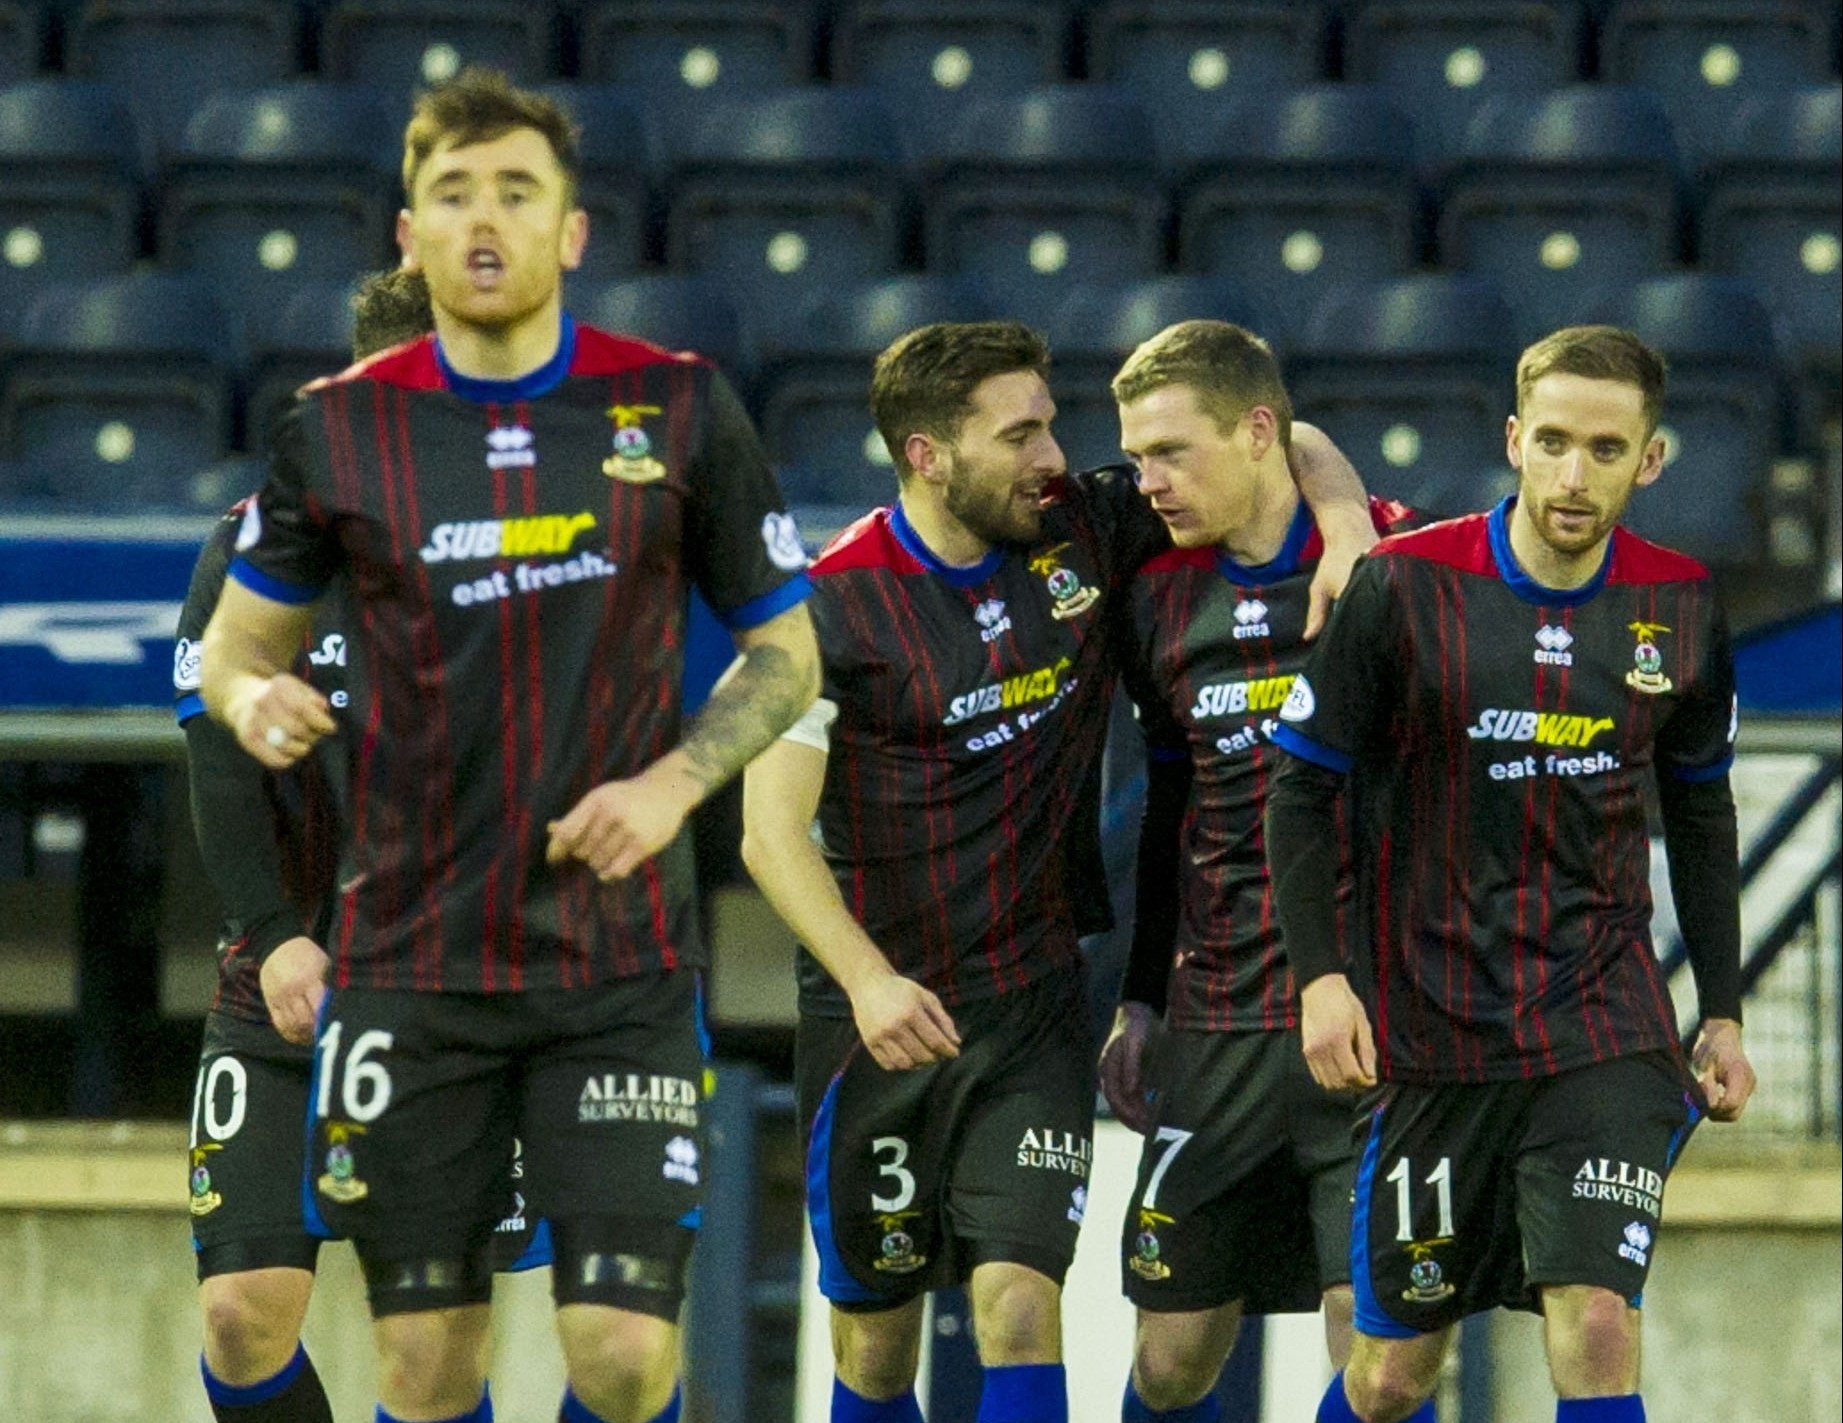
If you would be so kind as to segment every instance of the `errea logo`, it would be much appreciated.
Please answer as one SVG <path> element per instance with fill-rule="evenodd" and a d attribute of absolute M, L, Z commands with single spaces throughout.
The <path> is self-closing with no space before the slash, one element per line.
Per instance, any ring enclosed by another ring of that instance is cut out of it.
<path fill-rule="evenodd" d="M 691 1186 L 698 1185 L 700 1180 L 699 1167 L 700 1154 L 696 1141 L 684 1136 L 674 1136 L 666 1145 L 662 1174 L 665 1179 L 678 1181 Z"/>
<path fill-rule="evenodd" d="M 1623 1241 L 1616 1252 L 1622 1257 L 1644 1267 L 1648 1261 L 1648 1254 L 1653 1238 L 1650 1230 L 1643 1222 L 1633 1221 L 1624 1228 Z"/>
<path fill-rule="evenodd" d="M 980 625 L 982 642 L 990 644 L 1012 627 L 1012 622 L 1006 614 L 1004 601 L 997 599 L 988 599 L 977 606 L 973 613 L 975 621 Z"/>
<path fill-rule="evenodd" d="M 1573 659 L 1570 649 L 1574 639 L 1566 628 L 1544 624 L 1535 633 L 1537 648 L 1534 654 L 1535 664 L 1572 667 Z"/>
<path fill-rule="evenodd" d="M 1271 636 L 1268 620 L 1269 607 L 1260 599 L 1247 599 L 1239 602 L 1234 610 L 1233 616 L 1236 624 L 1232 634 L 1237 640 Z"/>
<path fill-rule="evenodd" d="M 490 470 L 533 467 L 536 463 L 533 435 L 524 425 L 494 426 L 485 437 L 488 450 L 485 463 Z"/>

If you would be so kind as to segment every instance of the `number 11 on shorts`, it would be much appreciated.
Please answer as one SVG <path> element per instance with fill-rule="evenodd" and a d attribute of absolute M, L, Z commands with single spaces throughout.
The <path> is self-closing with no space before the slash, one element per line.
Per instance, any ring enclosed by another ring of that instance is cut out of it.
<path fill-rule="evenodd" d="M 1450 1157 L 1442 1156 L 1433 1171 L 1424 1178 L 1424 1184 L 1435 1187 L 1439 1220 L 1436 1234 L 1439 1238 L 1450 1239 L 1454 1232 Z M 1410 1242 L 1415 1239 L 1412 1226 L 1411 1183 L 1412 1170 L 1409 1158 L 1402 1156 L 1385 1179 L 1395 1184 L 1398 1216 L 1397 1241 Z"/>

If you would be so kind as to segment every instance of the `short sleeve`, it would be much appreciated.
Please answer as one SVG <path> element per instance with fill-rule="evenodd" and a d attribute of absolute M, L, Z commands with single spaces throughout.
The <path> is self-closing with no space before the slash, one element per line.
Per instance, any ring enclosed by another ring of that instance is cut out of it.
<path fill-rule="evenodd" d="M 312 496 L 311 481 L 313 458 L 303 423 L 309 405 L 300 399 L 276 421 L 273 433 L 269 475 L 258 495 L 245 506 L 229 575 L 255 593 L 281 603 L 302 604 L 315 601 L 333 578 L 340 552 L 333 529 Z"/>
<path fill-rule="evenodd" d="M 1396 685 L 1393 600 L 1390 559 L 1365 558 L 1359 561 L 1304 669 L 1296 678 L 1281 710 L 1275 742 L 1295 756 L 1339 773 L 1348 773 L 1391 713 L 1389 690 Z"/>
<path fill-rule="evenodd" d="M 805 600 L 810 592 L 806 551 L 754 429 L 731 385 L 715 368 L 708 368 L 704 436 L 692 469 L 687 554 L 688 571 L 720 620 L 732 630 L 757 626 Z"/>
<path fill-rule="evenodd" d="M 202 640 L 221 593 L 231 559 L 235 538 L 240 525 L 239 516 L 233 512 L 215 525 L 196 559 L 188 590 L 176 628 L 172 674 L 176 721 L 181 725 L 206 712 L 201 693 Z"/>
<path fill-rule="evenodd" d="M 1658 734 L 1659 769 L 1689 783 L 1717 779 L 1726 774 L 1732 765 L 1738 728 L 1738 711 L 1731 646 L 1725 616 L 1711 594 L 1707 632 L 1703 642 L 1704 655 L 1675 710 Z"/>

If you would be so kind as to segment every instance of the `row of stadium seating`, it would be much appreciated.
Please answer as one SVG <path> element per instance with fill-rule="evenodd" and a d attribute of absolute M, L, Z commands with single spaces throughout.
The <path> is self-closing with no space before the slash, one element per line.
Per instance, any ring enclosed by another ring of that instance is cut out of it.
<path fill-rule="evenodd" d="M 1686 182 L 1666 119 L 1643 90 L 1589 84 L 1481 110 L 1463 149 L 1421 186 L 1409 118 L 1373 85 L 1318 85 L 1266 105 L 1228 108 L 1217 127 L 1218 154 L 1160 176 L 1151 117 L 1117 88 L 1063 85 L 984 102 L 916 166 L 906 163 L 876 95 L 816 88 L 712 103 L 652 162 L 641 108 L 617 89 L 578 90 L 566 97 L 588 122 L 583 193 L 593 228 L 585 274 L 605 280 L 655 263 L 720 276 L 747 311 L 780 311 L 810 295 L 914 266 L 1002 285 L 1021 316 L 1032 317 L 1073 284 L 1117 285 L 1168 269 L 1231 276 L 1257 289 L 1275 335 L 1301 327 L 1329 283 L 1374 280 L 1431 265 L 1492 273 L 1505 282 L 1519 336 L 1551 330 L 1597 296 L 1685 259 L 1754 281 L 1781 324 L 1791 357 L 1831 370 L 1842 333 L 1838 177 L 1843 158 L 1843 93 L 1835 84 L 1753 101 L 1717 154 Z M 397 135 L 377 91 L 309 84 L 208 98 L 152 184 L 153 253 L 163 267 L 208 273 L 248 310 L 271 309 L 304 279 L 337 279 L 391 262 Z M 21 310 L 34 291 L 57 281 L 124 273 L 140 260 L 143 192 L 135 177 L 133 125 L 109 91 L 78 81 L 32 81 L 0 92 L 0 304 Z"/>
<path fill-rule="evenodd" d="M 260 446 L 260 427 L 301 380 L 344 364 L 351 329 L 343 285 L 308 288 L 252 325 L 246 349 L 210 284 L 194 276 L 150 273 L 46 293 L 33 303 L 0 363 L 0 509 L 215 511 L 257 482 L 249 465 L 221 461 L 237 444 L 236 415 L 241 400 L 246 449 Z M 1442 273 L 1329 289 L 1311 320 L 1280 346 L 1300 414 L 1326 425 L 1378 488 L 1438 512 L 1478 507 L 1503 479 L 1503 420 L 1511 400 L 1514 324 L 1501 287 L 1487 276 Z M 696 277 L 657 276 L 573 287 L 569 306 L 586 321 L 711 353 L 752 395 L 765 440 L 795 503 L 851 513 L 890 497 L 891 473 L 864 406 L 868 360 L 899 333 L 928 321 L 1002 314 L 987 291 L 941 278 L 906 277 L 838 291 L 790 314 L 755 348 L 719 284 Z M 1637 525 L 1721 563 L 1740 563 L 1759 553 L 1750 510 L 1783 439 L 1782 393 L 1774 378 L 1772 323 L 1751 287 L 1728 278 L 1673 275 L 1638 283 L 1588 315 L 1627 323 L 1671 359 L 1671 496 L 1647 501 Z M 1115 290 L 1076 286 L 1039 319 L 1054 348 L 1058 433 L 1073 464 L 1117 458 L 1117 432 L 1107 383 L 1125 351 L 1171 321 L 1205 314 L 1262 325 L 1257 294 L 1224 280 L 1166 277 Z"/>
<path fill-rule="evenodd" d="M 1836 8 L 1810 0 L 1378 0 L 1110 0 L 1080 5 L 1058 0 L 571 0 L 562 5 L 516 0 L 131 0 L 0 0 L 0 83 L 57 62 L 65 73 L 121 82 L 163 120 L 212 84 L 254 86 L 305 71 L 402 90 L 449 77 L 465 62 L 488 62 L 529 83 L 555 76 L 631 84 L 658 95 L 705 95 L 828 77 L 878 88 L 931 126 L 970 96 L 1002 94 L 1065 76 L 1115 81 L 1139 88 L 1166 110 L 1205 113 L 1228 97 L 1334 76 L 1376 82 L 1408 96 L 1430 132 L 1450 147 L 1482 101 L 1595 76 L 1657 88 L 1694 151 L 1724 129 L 1735 105 L 1749 96 L 1830 77 L 1836 52 Z"/>

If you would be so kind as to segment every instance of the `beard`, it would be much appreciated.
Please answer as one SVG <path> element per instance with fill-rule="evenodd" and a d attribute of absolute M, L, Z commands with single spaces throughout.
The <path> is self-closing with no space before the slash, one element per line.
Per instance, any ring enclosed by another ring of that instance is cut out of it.
<path fill-rule="evenodd" d="M 1035 539 L 1041 530 L 1041 508 L 1037 501 L 1018 498 L 1015 481 L 1007 478 L 1002 483 L 993 476 L 981 477 L 976 469 L 957 463 L 949 475 L 942 495 L 944 506 L 970 532 L 989 544 L 1026 543 Z"/>
<path fill-rule="evenodd" d="M 1519 490 L 1519 501 L 1526 501 L 1535 531 L 1557 553 L 1567 556 L 1582 554 L 1592 549 L 1608 538 L 1622 517 L 1635 489 L 1628 488 L 1616 500 L 1596 502 L 1584 498 L 1560 496 L 1547 499 L 1536 498 L 1526 487 Z M 1565 520 L 1561 515 L 1565 509 L 1578 517 Z"/>

